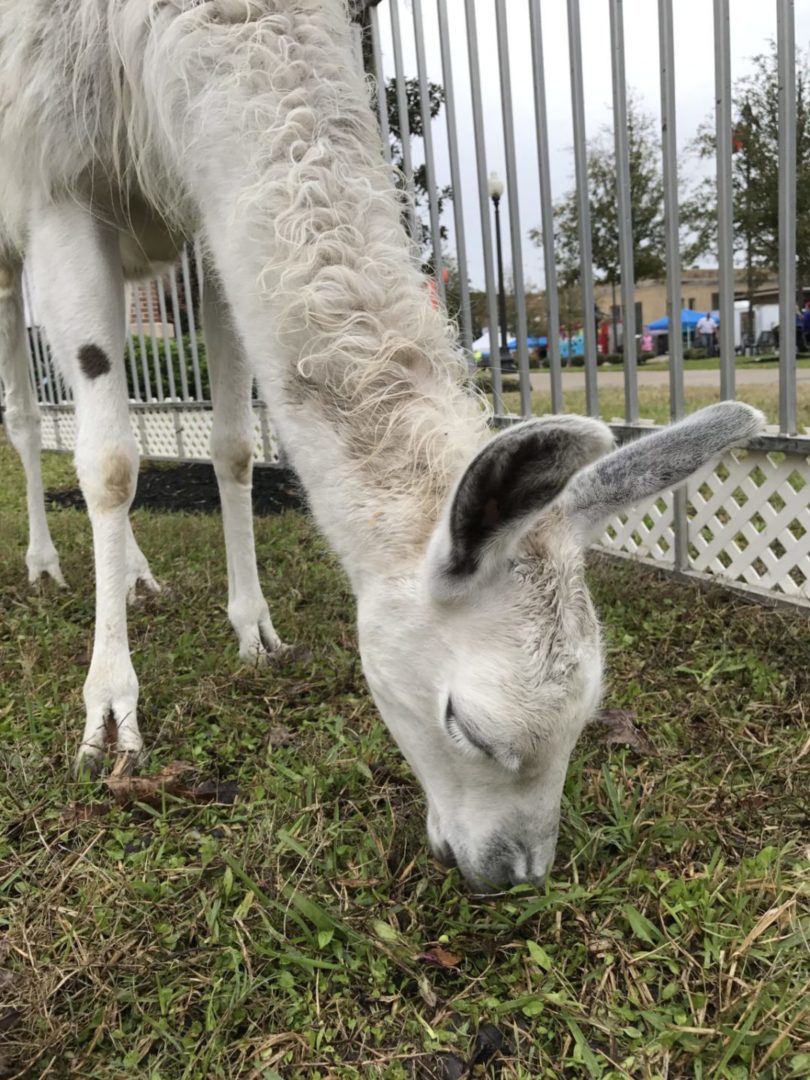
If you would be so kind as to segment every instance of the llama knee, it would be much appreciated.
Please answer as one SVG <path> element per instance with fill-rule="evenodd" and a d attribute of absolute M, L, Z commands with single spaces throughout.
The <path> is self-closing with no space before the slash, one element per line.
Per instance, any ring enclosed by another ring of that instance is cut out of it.
<path fill-rule="evenodd" d="M 211 455 L 217 477 L 220 481 L 233 482 L 240 485 L 249 485 L 252 479 L 253 459 L 253 444 L 246 438 L 223 435 L 213 432 L 211 439 Z"/>
<path fill-rule="evenodd" d="M 81 453 L 77 452 L 76 465 L 84 497 L 90 511 L 111 511 L 121 508 L 128 510 L 135 493 L 138 467 L 138 452 L 134 441 L 108 444 L 99 448 L 97 457 L 92 457 L 86 449 Z"/>
<path fill-rule="evenodd" d="M 13 401 L 9 400 L 4 416 L 4 424 L 7 435 L 11 444 L 23 459 L 28 455 L 39 455 L 41 448 L 41 419 L 38 407 L 15 407 Z"/>

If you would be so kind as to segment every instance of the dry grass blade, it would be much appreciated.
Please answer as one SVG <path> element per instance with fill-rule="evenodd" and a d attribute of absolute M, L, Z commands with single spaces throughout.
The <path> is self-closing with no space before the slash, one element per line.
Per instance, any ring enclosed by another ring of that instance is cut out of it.
<path fill-rule="evenodd" d="M 192 802 L 209 802 L 232 804 L 238 796 L 238 789 L 234 783 L 209 780 L 189 784 L 188 778 L 195 773 L 194 767 L 181 761 L 173 761 L 153 776 L 140 776 L 132 775 L 129 755 L 119 755 L 114 767 L 104 782 L 118 804 L 124 807 L 140 802 L 152 806 L 161 806 L 166 795 Z"/>

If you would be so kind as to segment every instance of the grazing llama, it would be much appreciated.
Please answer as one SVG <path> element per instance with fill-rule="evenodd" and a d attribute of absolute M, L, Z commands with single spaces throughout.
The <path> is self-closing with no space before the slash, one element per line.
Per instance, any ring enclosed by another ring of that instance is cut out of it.
<path fill-rule="evenodd" d="M 0 205 L 4 217 L 2 259 L 8 279 L 26 253 L 61 370 L 74 389 L 78 424 L 76 465 L 92 523 L 97 583 L 96 638 L 85 690 L 87 720 L 79 756 L 97 758 L 112 727 L 120 749 L 138 753 L 137 684 L 127 642 L 126 587 L 127 512 L 136 484 L 137 454 L 127 415 L 122 357 L 124 277 L 175 256 L 180 238 L 200 234 L 210 269 L 205 334 L 212 350 L 215 414 L 212 452 L 223 489 L 223 514 L 241 540 L 228 554 L 231 617 L 248 640 L 271 651 L 277 644 L 250 553 L 251 373 L 255 373 L 285 447 L 305 486 L 315 517 L 343 562 L 356 595 L 363 668 L 380 712 L 426 791 L 429 842 L 438 857 L 455 861 L 475 889 L 544 878 L 554 853 L 563 783 L 572 747 L 600 700 L 602 655 L 598 625 L 584 581 L 583 552 L 606 518 L 628 505 L 680 482 L 719 452 L 759 431 L 762 416 L 743 404 L 723 403 L 617 451 L 604 424 L 570 415 L 523 423 L 490 439 L 481 405 L 464 388 L 464 367 L 441 313 L 435 311 L 400 224 L 401 210 L 354 55 L 343 0 L 1 0 L 0 13 Z"/>

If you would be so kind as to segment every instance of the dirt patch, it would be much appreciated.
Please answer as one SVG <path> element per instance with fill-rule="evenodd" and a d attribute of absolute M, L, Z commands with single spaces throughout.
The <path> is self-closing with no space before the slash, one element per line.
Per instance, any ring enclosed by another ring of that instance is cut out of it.
<path fill-rule="evenodd" d="M 210 463 L 201 462 L 172 465 L 153 465 L 143 468 L 139 475 L 133 509 L 143 508 L 159 511 L 178 511 L 208 513 L 218 512 L 220 507 L 217 483 L 213 467 Z M 286 510 L 304 508 L 306 504 L 303 491 L 294 472 L 289 469 L 274 466 L 254 468 L 253 476 L 253 506 L 255 515 L 267 516 L 281 513 Z M 46 492 L 48 507 L 86 508 L 83 496 L 78 486 L 64 489 L 51 489 Z"/>

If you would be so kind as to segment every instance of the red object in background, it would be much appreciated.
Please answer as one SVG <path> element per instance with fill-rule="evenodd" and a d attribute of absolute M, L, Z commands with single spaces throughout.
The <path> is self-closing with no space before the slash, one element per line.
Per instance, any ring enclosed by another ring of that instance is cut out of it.
<path fill-rule="evenodd" d="M 609 354 L 609 323 L 607 320 L 603 320 L 600 324 L 599 331 L 599 352 L 604 355 Z"/>

